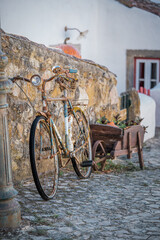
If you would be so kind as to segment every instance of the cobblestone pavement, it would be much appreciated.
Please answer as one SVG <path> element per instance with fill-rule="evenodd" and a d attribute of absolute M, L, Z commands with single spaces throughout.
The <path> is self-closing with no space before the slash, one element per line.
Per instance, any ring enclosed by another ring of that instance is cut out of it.
<path fill-rule="evenodd" d="M 85 240 L 103 239 L 110 240 L 135 240 L 160 240 L 160 138 L 155 138 L 148 141 L 144 144 L 144 150 L 145 170 L 141 171 L 125 172 L 118 174 L 113 173 L 107 174 L 92 174 L 91 178 L 86 180 L 78 180 L 74 172 L 66 172 L 60 177 L 59 188 L 56 197 L 52 200 L 47 202 L 42 200 L 37 193 L 34 184 L 29 181 L 27 181 L 16 187 L 19 192 L 17 198 L 21 206 L 22 216 L 22 223 L 19 229 L 13 232 L 9 231 L 0 233 L 0 239 L 7 240 L 7 239 L 22 240 L 51 240 L 49 239 L 62 240 L 76 239 Z M 137 153 L 131 160 L 134 164 L 138 166 Z M 125 163 L 124 159 L 118 161 Z"/>

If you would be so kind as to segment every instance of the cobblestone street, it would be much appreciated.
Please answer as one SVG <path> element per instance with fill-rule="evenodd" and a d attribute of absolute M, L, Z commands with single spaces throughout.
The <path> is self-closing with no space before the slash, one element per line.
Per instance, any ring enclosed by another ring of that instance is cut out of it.
<path fill-rule="evenodd" d="M 38 240 L 47 240 L 51 239 L 60 240 L 78 239 L 83 240 L 105 239 L 110 240 L 129 240 L 133 239 L 138 240 L 160 240 L 160 148 L 160 138 L 155 138 L 148 141 L 144 144 L 144 150 L 143 154 L 145 163 L 145 170 L 128 171 L 123 173 L 97 174 L 92 174 L 91 178 L 86 180 L 78 180 L 74 172 L 64 172 L 60 178 L 58 191 L 56 197 L 52 200 L 46 202 L 41 199 L 37 192 L 33 183 L 27 181 L 16 187 L 19 193 L 17 198 L 21 206 L 22 216 L 22 223 L 20 228 L 13 232 L 0 232 L 0 239 L 29 240 L 29 239 Z M 126 162 L 132 162 L 139 167 L 137 155 L 136 153 L 131 160 Z M 124 159 L 118 161 L 125 163 Z"/>

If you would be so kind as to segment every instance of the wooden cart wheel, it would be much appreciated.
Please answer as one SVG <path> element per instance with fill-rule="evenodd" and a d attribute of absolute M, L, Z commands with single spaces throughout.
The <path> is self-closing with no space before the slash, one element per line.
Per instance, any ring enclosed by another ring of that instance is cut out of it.
<path fill-rule="evenodd" d="M 93 148 L 92 152 L 93 160 L 93 169 L 96 171 L 103 171 L 105 167 L 105 164 L 107 156 L 106 152 L 105 148 L 106 150 L 106 145 L 104 141 L 100 140 L 99 140 L 95 142 Z"/>

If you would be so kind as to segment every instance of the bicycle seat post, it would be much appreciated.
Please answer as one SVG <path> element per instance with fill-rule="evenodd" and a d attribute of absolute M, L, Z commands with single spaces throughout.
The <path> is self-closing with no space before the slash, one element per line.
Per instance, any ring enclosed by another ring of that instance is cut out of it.
<path fill-rule="evenodd" d="M 68 149 L 69 144 L 68 139 L 68 111 L 67 100 L 65 100 L 64 103 L 64 110 L 65 124 L 65 138 L 66 148 Z M 68 98 L 67 97 L 67 91 L 68 90 L 64 89 L 64 97 Z"/>
<path fill-rule="evenodd" d="M 42 109 L 44 113 L 45 111 L 45 114 L 48 110 L 48 108 L 46 99 L 45 88 L 45 84 L 47 83 L 43 82 L 42 87 Z"/>

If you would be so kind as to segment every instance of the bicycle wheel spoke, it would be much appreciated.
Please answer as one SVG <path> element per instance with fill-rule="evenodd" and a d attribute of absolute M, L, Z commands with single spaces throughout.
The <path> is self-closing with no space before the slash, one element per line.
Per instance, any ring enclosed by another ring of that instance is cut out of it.
<path fill-rule="evenodd" d="M 87 146 L 85 146 L 89 143 L 87 142 L 84 143 L 84 144 L 79 147 L 78 147 L 74 150 L 74 154 L 75 153 L 79 151 L 84 148 L 88 149 L 87 148 Z"/>
<path fill-rule="evenodd" d="M 73 155 L 74 153 L 74 156 L 72 160 L 73 166 L 75 170 L 75 171 L 80 178 L 85 178 L 90 176 L 92 168 L 89 166 L 82 167 L 82 163 L 90 160 L 91 162 L 92 158 L 91 143 L 89 135 L 89 131 L 86 119 L 85 119 L 84 115 L 80 109 L 79 109 L 75 111 L 75 119 L 73 115 L 72 135 L 72 139 L 74 148 Z"/>

